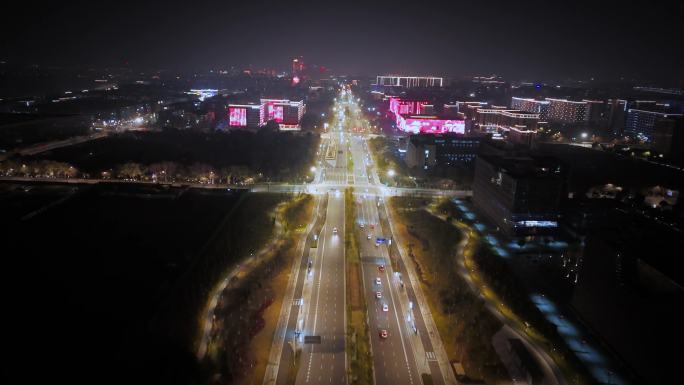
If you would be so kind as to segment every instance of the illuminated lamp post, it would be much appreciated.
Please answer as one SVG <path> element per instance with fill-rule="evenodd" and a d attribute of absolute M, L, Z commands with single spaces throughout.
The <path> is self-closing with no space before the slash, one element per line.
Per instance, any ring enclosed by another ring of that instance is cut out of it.
<path fill-rule="evenodd" d="M 395 170 L 391 169 L 389 170 L 388 170 L 387 174 L 389 177 L 393 179 L 396 174 Z"/>

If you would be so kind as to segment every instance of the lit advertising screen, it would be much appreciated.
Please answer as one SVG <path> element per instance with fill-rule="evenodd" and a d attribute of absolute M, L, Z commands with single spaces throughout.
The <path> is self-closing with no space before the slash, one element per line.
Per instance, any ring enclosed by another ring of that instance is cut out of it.
<path fill-rule="evenodd" d="M 284 118 L 283 110 L 283 106 L 279 105 L 268 104 L 268 109 L 268 115 L 267 113 L 268 119 L 266 120 L 273 120 L 278 123 L 282 123 Z"/>
<path fill-rule="evenodd" d="M 234 107 L 229 107 L 229 126 L 247 126 L 247 113 L 246 108 Z"/>
<path fill-rule="evenodd" d="M 389 100 L 389 110 L 394 113 L 397 114 L 399 110 L 399 99 L 397 98 L 391 97 Z"/>
<path fill-rule="evenodd" d="M 434 134 L 447 133 L 465 134 L 465 122 L 462 120 L 447 120 L 432 118 L 407 118 L 400 120 L 399 128 L 403 131 L 413 133 L 430 133 Z"/>
<path fill-rule="evenodd" d="M 413 100 L 403 101 L 399 98 L 395 97 L 390 97 L 389 102 L 389 107 L 390 111 L 396 114 L 422 114 L 424 110 L 424 106 L 429 102 L 423 101 L 417 101 Z"/>

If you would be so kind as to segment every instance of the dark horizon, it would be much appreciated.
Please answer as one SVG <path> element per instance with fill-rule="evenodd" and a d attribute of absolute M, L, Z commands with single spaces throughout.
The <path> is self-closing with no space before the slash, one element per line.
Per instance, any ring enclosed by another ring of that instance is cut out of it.
<path fill-rule="evenodd" d="M 401 4 L 397 3 L 369 4 L 355 2 L 324 4 L 319 2 L 285 3 L 262 1 L 257 4 L 206 2 L 202 4 L 169 1 L 141 4 L 106 1 L 87 5 L 62 2 L 37 9 L 24 6 L 13 14 L 13 22 L 4 26 L 6 38 L 0 50 L 0 60 L 12 63 L 64 66 L 154 68 L 174 70 L 243 67 L 287 69 L 292 58 L 302 55 L 308 63 L 322 65 L 337 73 L 371 75 L 386 73 L 426 74 L 453 77 L 492 74 L 514 79 L 587 79 L 648 81 L 679 85 L 684 61 L 678 48 L 682 35 L 677 26 L 683 5 L 652 4 L 632 9 L 621 2 L 558 4 L 530 1 L 525 4 L 481 4 L 434 1 Z"/>

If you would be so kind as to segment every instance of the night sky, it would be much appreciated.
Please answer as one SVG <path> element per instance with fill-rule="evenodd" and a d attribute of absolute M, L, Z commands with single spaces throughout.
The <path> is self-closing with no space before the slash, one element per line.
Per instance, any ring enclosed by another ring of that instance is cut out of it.
<path fill-rule="evenodd" d="M 600 79 L 629 78 L 681 82 L 681 70 L 684 66 L 681 21 L 684 9 L 683 2 L 577 1 L 440 1 L 418 0 L 410 2 L 348 1 L 182 1 L 176 0 L 137 2 L 103 0 L 88 2 L 57 1 L 42 6 L 22 1 L 18 11 L 5 8 L 0 45 L 0 61 L 57 65 L 116 66 L 126 64 L 138 68 L 198 69 L 252 66 L 286 69 L 294 55 L 303 55 L 306 61 L 321 64 L 339 73 L 370 74 L 393 72 L 463 76 L 495 73 L 508 77 L 534 80 L 596 77 Z"/>

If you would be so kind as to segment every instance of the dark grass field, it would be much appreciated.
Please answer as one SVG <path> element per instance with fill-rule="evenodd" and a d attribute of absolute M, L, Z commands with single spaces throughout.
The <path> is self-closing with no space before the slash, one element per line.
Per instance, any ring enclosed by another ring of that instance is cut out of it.
<path fill-rule="evenodd" d="M 240 257 L 226 249 L 217 261 L 207 265 L 203 259 L 216 259 L 215 243 L 242 250 L 255 247 L 271 234 L 270 210 L 283 198 L 275 195 L 255 195 L 240 191 L 169 188 L 120 184 L 70 187 L 74 190 L 55 189 L 52 194 L 43 187 L 0 189 L 0 208 L 10 207 L 12 215 L 3 218 L 3 267 L 1 277 L 4 308 L 4 346 L 13 350 L 17 362 L 35 363 L 36 368 L 8 366 L 8 375 L 22 383 L 53 379 L 67 379 L 74 383 L 161 383 L 188 382 L 197 373 L 192 352 L 185 342 L 191 337 L 169 335 L 169 329 L 181 334 L 191 334 L 175 324 L 192 325 L 192 317 L 195 308 L 200 306 L 205 288 L 212 285 L 213 273 L 204 266 L 220 269 Z M 41 204 L 65 200 L 32 217 L 21 220 Z M 241 227 L 225 227 L 225 219 L 229 216 L 241 217 Z M 250 227 L 251 220 L 263 229 L 260 233 Z M 259 234 L 249 237 L 241 230 Z"/>

